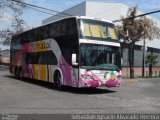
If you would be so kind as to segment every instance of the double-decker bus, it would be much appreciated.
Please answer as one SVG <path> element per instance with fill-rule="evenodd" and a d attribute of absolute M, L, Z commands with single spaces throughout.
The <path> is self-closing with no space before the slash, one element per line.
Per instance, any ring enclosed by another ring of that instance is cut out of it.
<path fill-rule="evenodd" d="M 94 88 L 103 86 L 108 87 L 116 87 L 120 86 L 121 80 L 121 65 L 120 46 L 120 42 L 118 39 L 114 24 L 112 22 L 104 20 L 87 17 L 79 16 L 72 16 L 74 17 L 65 18 L 27 31 L 17 34 L 13 36 L 11 41 L 10 72 L 18 78 L 31 78 L 36 80 L 40 80 L 54 83 L 55 86 L 59 88 L 64 85 L 66 86 L 79 87 L 89 87 Z"/>

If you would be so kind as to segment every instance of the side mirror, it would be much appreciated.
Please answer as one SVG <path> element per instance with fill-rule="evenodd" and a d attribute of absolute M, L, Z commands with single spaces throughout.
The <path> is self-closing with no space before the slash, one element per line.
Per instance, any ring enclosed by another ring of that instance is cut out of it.
<path fill-rule="evenodd" d="M 72 65 L 77 66 L 79 64 L 75 61 L 77 60 L 77 56 L 74 52 L 72 55 Z"/>
<path fill-rule="evenodd" d="M 123 59 L 121 57 L 121 67 L 123 64 Z"/>

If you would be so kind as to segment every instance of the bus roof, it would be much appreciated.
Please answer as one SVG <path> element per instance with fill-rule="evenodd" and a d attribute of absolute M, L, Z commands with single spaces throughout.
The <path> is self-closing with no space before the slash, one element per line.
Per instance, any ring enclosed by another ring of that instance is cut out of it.
<path fill-rule="evenodd" d="M 86 19 L 97 20 L 110 23 L 115 24 L 113 22 L 105 19 L 97 18 L 86 16 L 74 16 L 80 19 Z"/>
<path fill-rule="evenodd" d="M 58 21 L 70 18 L 84 19 L 96 20 L 104 22 L 106 22 L 114 24 L 112 21 L 107 20 L 99 18 L 97 18 L 86 16 L 69 16 L 71 17 L 67 17 L 60 19 L 59 19 L 55 21 L 53 21 L 51 22 L 37 27 L 23 31 L 15 34 L 12 36 L 18 36 L 16 35 L 22 34 L 31 30 L 33 30 L 44 26 Z"/>
<path fill-rule="evenodd" d="M 97 20 L 110 23 L 115 24 L 113 22 L 105 19 L 97 18 L 86 16 L 69 16 L 71 17 L 67 17 L 59 19 L 55 21 L 52 21 L 49 23 L 43 25 L 46 25 L 59 21 L 64 19 L 71 18 L 84 19 Z"/>

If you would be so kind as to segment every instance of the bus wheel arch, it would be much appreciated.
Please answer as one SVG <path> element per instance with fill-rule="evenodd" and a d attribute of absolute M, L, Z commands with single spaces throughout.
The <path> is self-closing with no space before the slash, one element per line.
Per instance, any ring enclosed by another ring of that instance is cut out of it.
<path fill-rule="evenodd" d="M 54 80 L 54 84 L 56 88 L 61 89 L 62 87 L 62 82 L 63 78 L 62 73 L 59 69 L 55 70 L 54 75 L 53 79 L 54 78 L 53 82 Z"/>

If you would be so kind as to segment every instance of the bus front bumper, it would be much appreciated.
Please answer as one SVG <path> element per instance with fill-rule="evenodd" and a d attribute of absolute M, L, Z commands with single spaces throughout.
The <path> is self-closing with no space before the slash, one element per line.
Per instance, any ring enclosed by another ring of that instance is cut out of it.
<path fill-rule="evenodd" d="M 104 81 L 103 82 L 98 80 L 94 80 L 86 81 L 88 80 L 83 81 L 83 82 L 82 86 L 85 87 L 91 88 L 102 87 L 110 87 L 108 88 L 113 87 L 119 87 L 121 83 L 121 80 L 117 80 L 116 79 L 112 80 Z"/>
<path fill-rule="evenodd" d="M 110 80 L 106 81 L 105 86 L 108 87 L 119 87 L 121 83 L 121 80 L 119 80 L 113 79 L 115 80 Z"/>

